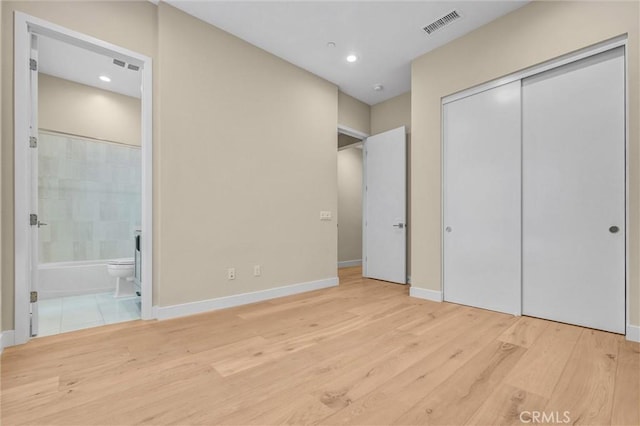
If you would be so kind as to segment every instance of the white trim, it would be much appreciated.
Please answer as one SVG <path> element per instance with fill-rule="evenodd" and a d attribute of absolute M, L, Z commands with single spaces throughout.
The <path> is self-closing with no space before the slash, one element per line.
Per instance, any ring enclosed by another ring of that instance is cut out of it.
<path fill-rule="evenodd" d="M 337 128 L 339 133 L 356 138 L 357 139 L 363 140 L 370 136 L 369 134 L 360 131 L 349 127 L 344 125 L 338 124 Z"/>
<path fill-rule="evenodd" d="M 500 86 L 535 75 L 560 66 L 621 46 L 626 45 L 627 39 L 627 35 L 622 35 L 596 44 L 561 56 L 494 80 L 451 94 L 442 98 L 442 105 Z"/>
<path fill-rule="evenodd" d="M 15 334 L 14 330 L 7 330 L 0 333 L 0 355 L 4 349 L 5 348 L 16 345 L 15 344 Z"/>
<path fill-rule="evenodd" d="M 30 37 L 33 33 L 43 35 L 63 41 L 73 45 L 139 65 L 142 69 L 141 127 L 142 165 L 142 225 L 143 245 L 149 249 L 143 250 L 142 319 L 153 319 L 152 300 L 153 281 L 152 272 L 152 237 L 153 223 L 152 208 L 153 204 L 152 157 L 152 58 L 98 39 L 16 11 L 14 15 L 14 136 L 14 178 L 15 216 L 14 220 L 15 242 L 15 289 L 14 304 L 15 344 L 26 343 L 29 339 L 29 294 L 30 288 L 29 263 L 30 253 L 28 216 L 30 212 L 29 195 L 30 170 L 28 166 L 29 150 L 27 143 L 29 135 L 29 75 Z"/>
<path fill-rule="evenodd" d="M 354 260 L 344 261 L 339 261 L 338 264 L 338 268 L 353 267 L 362 265 L 362 259 L 358 259 Z"/>
<path fill-rule="evenodd" d="M 368 268 L 367 245 L 367 215 L 366 211 L 367 195 L 367 187 L 366 183 L 368 178 L 367 171 L 367 139 L 364 139 L 362 153 L 362 179 L 361 192 L 362 194 L 361 199 L 362 219 L 361 223 L 362 229 L 362 245 L 361 249 L 362 261 L 362 268 L 361 275 L 364 277 L 368 277 Z"/>
<path fill-rule="evenodd" d="M 14 299 L 14 341 L 18 344 L 26 343 L 30 337 L 30 326 L 29 322 L 30 314 L 29 300 L 30 282 L 30 236 L 28 218 L 30 206 L 30 180 L 29 149 L 26 142 L 29 137 L 29 106 L 30 100 L 29 77 L 30 37 L 28 22 L 26 16 L 16 11 L 15 16 L 14 43 L 14 135 L 15 139 L 14 154 L 14 230 L 15 234 L 14 251 L 14 278 L 15 282 Z"/>
<path fill-rule="evenodd" d="M 409 295 L 411 297 L 428 300 L 436 302 L 443 302 L 443 296 L 441 291 L 432 290 L 414 287 L 411 285 Z"/>
<path fill-rule="evenodd" d="M 632 324 L 627 324 L 626 329 L 626 340 L 636 342 L 640 342 L 640 326 L 630 325 Z"/>
<path fill-rule="evenodd" d="M 337 277 L 308 282 L 273 288 L 259 291 L 228 296 L 183 304 L 161 307 L 154 307 L 156 317 L 161 320 L 197 314 L 253 303 L 320 289 L 337 286 L 339 282 Z"/>
<path fill-rule="evenodd" d="M 624 44 L 624 79 L 625 89 L 624 93 L 625 99 L 625 152 L 624 150 L 625 159 L 625 236 L 625 321 L 627 325 L 627 336 L 631 327 L 635 327 L 629 325 L 631 312 L 630 305 L 631 300 L 629 280 L 631 271 L 630 252 L 630 235 L 629 231 L 631 214 L 630 209 L 630 164 L 629 159 L 630 147 L 629 142 L 630 138 L 629 121 L 629 86 L 628 49 L 627 40 L 625 37 Z M 635 341 L 639 341 L 640 333 L 635 335 Z M 628 337 L 629 341 L 632 338 Z"/>

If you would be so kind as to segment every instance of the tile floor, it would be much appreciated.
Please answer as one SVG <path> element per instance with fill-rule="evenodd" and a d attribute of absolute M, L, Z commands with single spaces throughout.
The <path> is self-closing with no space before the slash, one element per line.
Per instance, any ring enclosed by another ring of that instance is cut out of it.
<path fill-rule="evenodd" d="M 48 299 L 39 301 L 39 330 L 38 337 L 46 336 L 109 324 L 140 319 L 140 298 L 135 296 L 114 299 L 113 292 L 95 294 Z"/>

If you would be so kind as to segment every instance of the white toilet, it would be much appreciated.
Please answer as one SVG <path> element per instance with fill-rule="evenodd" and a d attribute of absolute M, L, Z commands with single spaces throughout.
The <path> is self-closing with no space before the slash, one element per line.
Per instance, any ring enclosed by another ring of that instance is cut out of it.
<path fill-rule="evenodd" d="M 116 286 L 114 298 L 132 296 L 135 294 L 133 287 L 134 273 L 134 258 L 120 259 L 109 261 L 107 264 L 107 270 L 110 276 L 116 277 Z M 123 278 L 127 284 L 132 283 L 125 287 L 131 287 L 130 290 L 122 289 L 121 282 Z"/>

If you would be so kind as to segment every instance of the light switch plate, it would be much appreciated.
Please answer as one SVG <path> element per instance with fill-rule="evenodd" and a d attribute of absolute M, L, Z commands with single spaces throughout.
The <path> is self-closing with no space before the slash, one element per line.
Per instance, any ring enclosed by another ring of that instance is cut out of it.
<path fill-rule="evenodd" d="M 327 220 L 327 221 L 332 219 L 332 212 L 330 211 L 321 211 L 320 214 L 320 220 Z"/>

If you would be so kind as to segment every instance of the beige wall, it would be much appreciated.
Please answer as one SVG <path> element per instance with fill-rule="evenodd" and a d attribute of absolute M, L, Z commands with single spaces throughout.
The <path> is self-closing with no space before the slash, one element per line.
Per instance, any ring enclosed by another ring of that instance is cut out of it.
<path fill-rule="evenodd" d="M 363 156 L 362 149 L 351 147 L 338 152 L 338 258 L 339 262 L 362 259 L 362 184 L 363 176 L 362 172 Z"/>
<path fill-rule="evenodd" d="M 370 107 L 370 122 L 371 134 L 376 134 L 402 126 L 406 126 L 407 133 L 411 133 L 411 92 L 407 92 Z"/>
<path fill-rule="evenodd" d="M 630 227 L 630 274 L 629 279 L 631 324 L 640 325 L 640 293 L 639 289 L 640 243 L 639 203 L 640 189 L 640 135 L 638 126 L 640 89 L 639 84 L 639 46 L 638 34 L 640 15 L 638 2 L 534 2 L 415 60 L 412 65 L 412 212 L 413 222 L 412 259 L 412 286 L 440 291 L 441 283 L 441 160 L 441 115 L 441 97 L 508 74 L 628 32 L 628 58 L 629 149 L 628 156 L 630 167 L 629 191 Z"/>
<path fill-rule="evenodd" d="M 156 6 L 146 0 L 124 2 L 104 1 L 87 2 L 67 1 L 1 2 L 2 12 L 2 32 L 1 36 L 2 50 L 2 123 L 2 144 L 1 148 L 2 168 L 1 172 L 2 178 L 2 263 L 2 325 L 4 329 L 13 329 L 13 275 L 14 270 L 13 247 L 13 199 L 14 195 L 13 162 L 13 115 L 13 12 L 17 10 L 28 14 L 155 58 L 156 46 Z"/>
<path fill-rule="evenodd" d="M 340 92 L 338 94 L 338 122 L 339 124 L 361 132 L 366 134 L 370 134 L 370 106 L 344 93 Z"/>
<path fill-rule="evenodd" d="M 236 38 L 162 3 L 157 7 L 146 0 L 137 2 L 3 2 L 2 43 L 2 123 L 13 123 L 13 34 L 13 13 L 14 9 L 150 56 L 154 62 L 154 304 L 166 306 L 327 278 L 336 277 L 337 239 L 336 221 L 320 222 L 320 210 L 337 211 L 337 87 Z M 2 273 L 3 329 L 13 329 L 13 127 L 2 126 Z M 226 281 L 226 268 L 236 267 L 236 281 Z M 262 264 L 262 277 L 252 277 L 253 264 Z"/>
<path fill-rule="evenodd" d="M 39 128 L 88 137 L 139 146 L 141 142 L 141 103 L 139 99 L 81 84 L 44 74 L 39 73 L 38 86 L 38 96 L 39 110 L 38 114 Z"/>
<path fill-rule="evenodd" d="M 230 295 L 336 276 L 337 240 L 336 221 L 319 221 L 320 210 L 337 211 L 337 90 L 336 86 L 205 23 L 197 20 L 164 3 L 159 4 L 159 103 L 160 160 L 159 243 L 158 305 L 162 306 Z M 226 275 L 228 267 L 236 267 L 236 279 L 228 282 Z M 262 277 L 252 277 L 254 264 L 262 264 Z"/>

